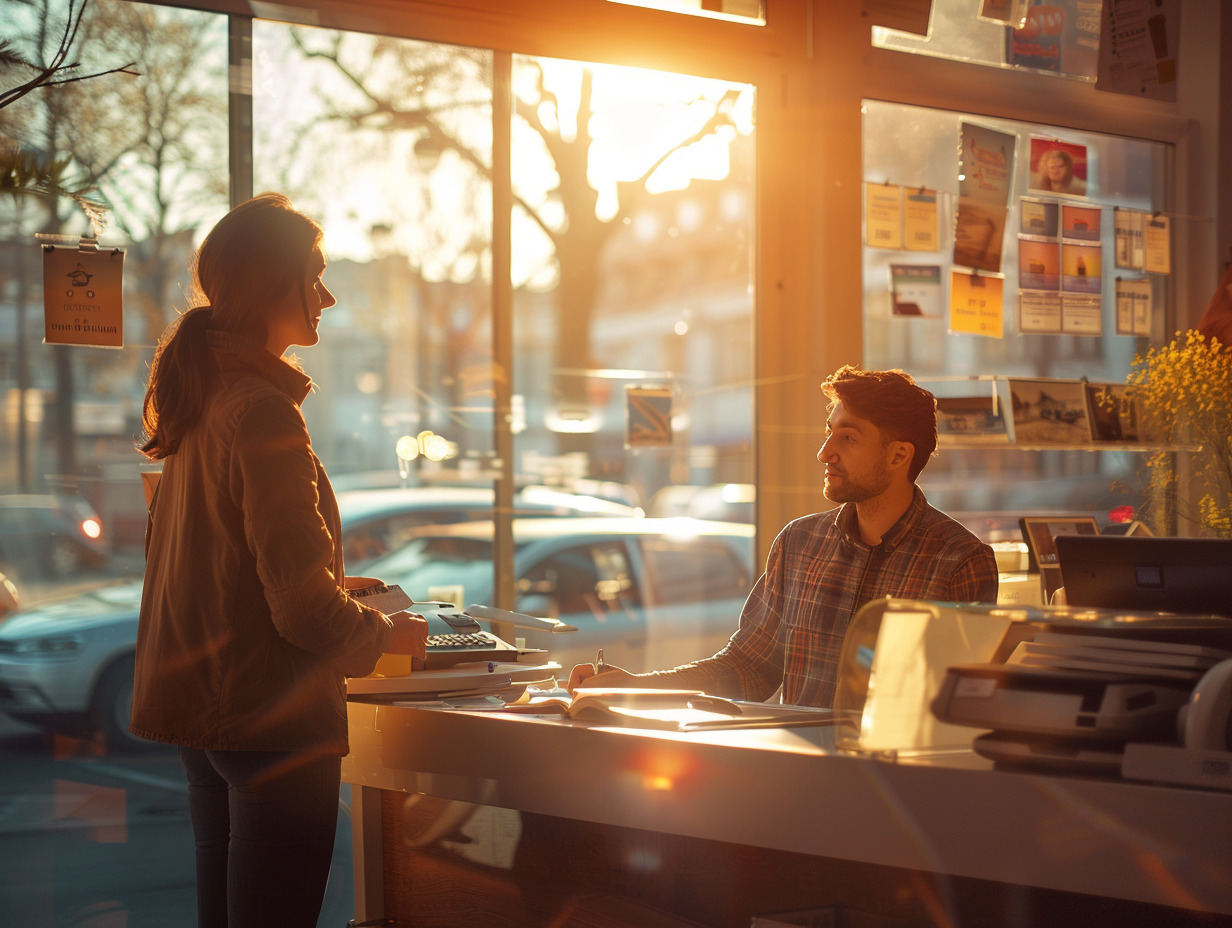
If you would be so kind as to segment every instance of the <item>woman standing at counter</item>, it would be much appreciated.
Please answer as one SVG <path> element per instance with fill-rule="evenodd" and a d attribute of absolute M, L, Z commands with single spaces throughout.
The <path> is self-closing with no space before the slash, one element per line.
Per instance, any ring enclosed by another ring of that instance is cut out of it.
<path fill-rule="evenodd" d="M 144 738 L 177 744 L 187 775 L 196 848 L 198 921 L 200 928 L 314 927 L 327 881 L 337 815 L 341 757 L 348 752 L 345 677 L 370 673 L 383 652 L 424 655 L 428 627 L 422 618 L 405 613 L 387 617 L 356 602 L 345 591 L 339 511 L 328 478 L 312 447 L 299 406 L 313 386 L 286 349 L 317 344 L 322 312 L 337 302 L 323 283 L 322 229 L 279 194 L 261 194 L 230 211 L 208 234 L 194 260 L 195 305 L 163 334 L 151 370 L 143 411 L 144 455 L 164 465 L 150 508 L 130 731 Z"/>

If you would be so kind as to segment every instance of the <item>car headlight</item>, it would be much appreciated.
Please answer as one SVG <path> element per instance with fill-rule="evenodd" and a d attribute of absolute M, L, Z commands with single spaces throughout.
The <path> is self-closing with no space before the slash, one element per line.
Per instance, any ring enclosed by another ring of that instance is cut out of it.
<path fill-rule="evenodd" d="M 81 646 L 81 639 L 73 635 L 57 635 L 6 642 L 3 651 L 19 658 L 39 660 L 52 660 L 69 659 L 74 656 Z"/>

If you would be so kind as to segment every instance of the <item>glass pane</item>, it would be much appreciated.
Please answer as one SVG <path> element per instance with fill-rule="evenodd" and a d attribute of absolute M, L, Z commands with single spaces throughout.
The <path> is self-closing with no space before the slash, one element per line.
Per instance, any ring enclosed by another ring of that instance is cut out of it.
<path fill-rule="evenodd" d="M 872 29 L 873 46 L 1015 70 L 1035 71 L 1090 82 L 1096 79 L 1102 0 L 1056 0 L 1046 3 L 1023 0 L 933 0 L 927 36 L 878 27 Z"/>
<path fill-rule="evenodd" d="M 67 61 L 81 62 L 74 77 L 129 66 L 141 76 L 113 73 L 30 93 L 0 111 L 0 133 L 28 164 L 65 163 L 52 182 L 59 194 L 0 195 L 0 388 L 4 396 L 0 437 L 0 506 L 22 511 L 29 534 L 0 534 L 0 568 L 16 583 L 23 603 L 142 573 L 145 504 L 135 439 L 139 434 L 146 373 L 156 340 L 182 303 L 190 256 L 204 231 L 227 206 L 227 116 L 226 19 L 219 16 L 106 0 L 88 5 Z M 42 257 L 34 234 L 75 237 L 93 232 L 86 213 L 70 194 L 75 190 L 104 205 L 100 244 L 123 247 L 124 347 L 115 349 L 44 344 Z M 50 60 L 63 33 L 68 4 L 2 2 L 0 8 L 8 39 L 31 60 Z M 6 72 L 6 88 L 34 72 L 13 67 Z"/>
<path fill-rule="evenodd" d="M 699 537 L 735 520 L 751 532 L 753 357 L 754 88 L 678 75 L 541 58 L 514 57 L 513 266 L 515 293 L 515 465 L 520 482 L 546 483 L 631 504 L 651 514 L 706 518 Z M 674 618 L 687 660 L 712 654 L 713 637 L 702 636 L 688 620 Z M 647 650 L 630 655 L 628 670 L 656 668 Z M 692 606 L 700 616 L 719 612 L 721 596 Z M 634 559 L 635 587 L 645 586 L 644 561 Z M 730 635 L 737 612 L 727 611 L 721 621 Z M 656 622 L 654 600 L 646 596 L 649 623 Z M 730 484 L 726 502 L 714 498 Z"/>
<path fill-rule="evenodd" d="M 864 364 L 871 368 L 903 367 L 941 397 L 991 396 L 992 384 L 968 379 L 988 375 L 1123 382 L 1136 354 L 1165 336 L 1168 276 L 1114 269 L 1113 207 L 1150 212 L 1164 209 L 1167 146 L 1160 143 L 876 101 L 864 101 L 864 176 L 867 183 L 903 185 L 907 194 L 919 188 L 938 191 L 941 236 L 937 250 L 929 252 L 864 247 Z M 921 483 L 934 504 L 952 513 L 990 540 L 1019 538 L 1018 516 L 1059 513 L 1090 514 L 1106 524 L 1112 509 L 1126 504 L 1139 510 L 1144 505 L 1145 455 L 1131 451 L 1028 450 L 986 447 L 975 450 L 947 447 L 922 474 Z M 1000 263 L 1004 298 L 1001 338 L 951 333 L 947 298 L 953 261 L 960 130 L 965 122 L 1009 135 L 1015 152 Z M 1100 335 L 1040 334 L 1021 331 L 1019 287 L 1030 287 L 1028 261 L 1020 271 L 1020 246 L 1038 235 L 1018 236 L 1033 203 L 1053 204 L 1061 217 L 1065 208 L 1099 208 L 1099 234 L 1088 244 L 1103 261 L 1102 287 L 1095 293 Z M 1033 138 L 1083 151 L 1087 167 L 1086 188 L 1082 197 L 1064 197 L 1039 191 L 1042 181 L 1032 171 Z M 919 265 L 940 270 L 939 305 L 923 315 L 905 315 L 895 310 L 891 279 L 893 265 Z M 1147 279 L 1155 309 L 1148 336 L 1117 335 L 1116 275 Z M 1003 388 L 998 399 L 1009 402 Z"/>
<path fill-rule="evenodd" d="M 111 74 L 35 91 L 0 109 L 0 153 L 22 155 L 27 165 L 65 164 L 51 188 L 87 193 L 107 206 L 100 244 L 123 247 L 123 348 L 44 345 L 43 265 L 35 233 L 76 237 L 92 230 L 85 213 L 70 195 L 0 191 L 0 570 L 14 582 L 22 611 L 7 615 L 5 588 L 0 589 L 0 806 L 6 810 L 0 834 L 0 922 L 7 924 L 195 924 L 194 854 L 183 769 L 173 748 L 144 742 L 139 754 L 127 732 L 146 520 L 142 456 L 136 451 L 147 371 L 158 336 L 184 305 L 189 257 L 212 222 L 227 209 L 227 18 L 115 0 L 0 2 L 5 43 L 31 61 L 51 61 L 71 10 L 85 10 L 76 38 L 65 57 L 75 78 L 128 65 L 140 75 Z M 1 87 L 6 90 L 33 76 L 30 69 L 5 66 Z M 354 909 L 335 913 L 340 925 Z"/>
<path fill-rule="evenodd" d="M 479 50 L 260 21 L 254 22 L 255 189 L 279 189 L 323 224 L 329 265 L 326 280 L 339 301 L 323 318 L 321 343 L 305 354 L 305 367 L 320 388 L 303 406 L 315 447 L 338 489 L 463 483 L 478 476 L 491 447 L 490 357 L 491 249 L 491 52 Z M 389 506 L 469 508 L 469 497 L 454 500 L 417 494 Z"/>

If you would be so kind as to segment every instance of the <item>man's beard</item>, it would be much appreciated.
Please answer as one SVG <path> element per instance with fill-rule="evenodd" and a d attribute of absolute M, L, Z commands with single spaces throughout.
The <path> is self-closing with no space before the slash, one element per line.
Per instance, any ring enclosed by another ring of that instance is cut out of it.
<path fill-rule="evenodd" d="M 882 494 L 890 486 L 890 478 L 883 460 L 873 470 L 857 480 L 845 472 L 840 474 L 841 482 L 832 486 L 827 478 L 823 491 L 828 499 L 836 503 L 860 503 Z"/>

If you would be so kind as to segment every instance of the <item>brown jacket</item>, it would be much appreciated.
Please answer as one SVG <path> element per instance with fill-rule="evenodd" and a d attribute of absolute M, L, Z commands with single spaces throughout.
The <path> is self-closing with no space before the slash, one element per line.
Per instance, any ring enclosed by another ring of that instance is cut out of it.
<path fill-rule="evenodd" d="M 201 419 L 166 460 L 151 508 L 146 540 L 147 560 L 137 643 L 131 732 L 145 738 L 208 749 L 348 753 L 344 676 L 368 674 L 389 645 L 392 627 L 385 617 L 344 594 L 340 516 L 329 480 L 313 450 L 299 406 L 312 386 L 307 376 L 252 341 L 224 333 L 208 332 L 210 346 L 219 364 L 220 380 Z"/>

